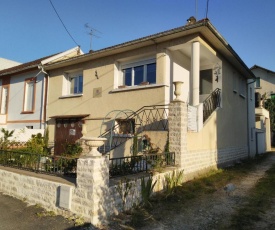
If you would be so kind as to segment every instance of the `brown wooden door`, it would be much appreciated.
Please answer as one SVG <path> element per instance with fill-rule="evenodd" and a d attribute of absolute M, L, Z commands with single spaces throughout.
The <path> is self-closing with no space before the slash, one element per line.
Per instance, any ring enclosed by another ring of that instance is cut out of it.
<path fill-rule="evenodd" d="M 67 144 L 71 144 L 76 142 L 76 141 L 82 137 L 82 127 L 83 121 L 79 118 L 58 118 L 57 120 L 56 118 L 55 133 L 55 140 L 54 151 L 55 155 L 60 155 L 64 153 L 65 153 L 65 149 Z"/>

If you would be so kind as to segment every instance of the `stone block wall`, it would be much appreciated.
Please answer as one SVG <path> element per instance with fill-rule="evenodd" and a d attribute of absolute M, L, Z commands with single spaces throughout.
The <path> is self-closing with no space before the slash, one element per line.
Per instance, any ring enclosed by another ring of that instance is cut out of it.
<path fill-rule="evenodd" d="M 1 177 L 0 186 L 0 192 L 7 194 L 26 201 L 31 204 L 38 204 L 47 210 L 51 210 L 59 214 L 65 214 L 64 210 L 58 208 L 57 205 L 58 191 L 59 187 L 64 184 L 56 182 L 43 179 L 35 177 L 29 175 L 19 174 L 14 172 L 6 171 L 0 168 L 0 179 Z"/>
<path fill-rule="evenodd" d="M 133 184 L 130 190 L 129 194 L 126 199 L 126 203 L 124 209 L 124 210 L 128 210 L 138 204 L 142 201 L 141 188 L 141 178 L 138 178 L 134 179 L 130 179 L 132 180 L 128 182 Z M 110 196 L 109 196 L 107 204 L 108 204 L 107 209 L 108 211 L 109 209 L 108 215 L 110 215 L 118 213 L 122 211 L 123 211 L 123 203 L 118 191 L 119 187 L 118 182 L 117 184 L 109 187 L 109 192 Z M 156 184 L 153 191 L 153 194 L 165 190 L 166 183 L 165 178 L 166 175 L 170 174 L 174 171 L 172 169 L 170 170 L 162 173 L 158 173 L 152 176 L 153 184 L 156 180 Z M 121 185 L 122 191 L 123 194 L 125 191 L 125 178 L 121 178 L 122 186 Z M 145 177 L 145 181 L 149 178 L 147 177 L 149 176 Z"/>
<path fill-rule="evenodd" d="M 200 143 L 198 143 L 198 150 L 188 151 L 187 146 L 188 137 L 187 133 L 188 129 L 188 113 L 187 104 L 181 101 L 172 101 L 169 106 L 169 143 L 170 151 L 175 152 L 176 164 L 179 169 L 183 169 L 186 176 L 192 178 L 192 176 L 211 168 L 217 168 L 218 166 L 222 166 L 234 163 L 234 162 L 248 157 L 248 150 L 247 146 L 231 146 L 226 148 L 220 149 L 200 149 Z"/>
<path fill-rule="evenodd" d="M 28 175 L 18 174 L 18 172 L 13 172 L 0 169 L 0 192 L 10 195 L 25 201 L 31 204 L 39 204 L 45 209 L 67 217 L 74 215 L 81 217 L 86 221 L 96 225 L 103 224 L 108 216 L 115 214 L 123 210 L 122 199 L 118 192 L 117 185 L 109 186 L 109 173 L 100 169 L 108 165 L 105 157 L 99 159 L 82 159 L 82 162 L 78 162 L 79 167 L 78 171 L 79 175 L 77 186 L 52 181 Z M 138 204 L 142 201 L 141 190 L 141 177 L 130 181 L 132 184 L 131 190 L 126 198 L 124 210 L 128 210 L 132 208 L 134 204 Z M 60 195 L 60 188 L 64 186 L 72 190 L 71 196 L 67 197 L 70 208 L 60 207 L 59 203 Z M 153 181 L 158 180 L 154 188 L 154 192 L 162 191 L 165 186 L 165 175 L 172 172 L 168 172 L 160 173 L 153 176 Z M 122 190 L 125 191 L 125 183 L 123 181 Z M 105 177 L 104 181 L 101 180 Z"/>
<path fill-rule="evenodd" d="M 184 164 L 184 171 L 186 175 L 197 172 L 209 168 L 216 168 L 219 166 L 225 166 L 229 164 L 231 164 L 241 159 L 247 158 L 248 151 L 246 146 L 241 146 L 243 147 L 231 147 L 222 149 L 214 150 L 205 150 L 189 151 L 185 153 Z"/>

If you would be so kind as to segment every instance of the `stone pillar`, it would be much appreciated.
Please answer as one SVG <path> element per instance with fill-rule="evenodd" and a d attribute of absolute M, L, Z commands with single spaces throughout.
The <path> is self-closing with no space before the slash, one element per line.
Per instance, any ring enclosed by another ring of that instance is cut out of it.
<path fill-rule="evenodd" d="M 187 121 L 188 123 L 187 116 L 187 104 L 181 101 L 172 101 L 169 106 L 169 114 L 168 118 L 169 124 L 169 151 L 171 152 L 175 152 L 175 157 L 176 165 L 181 168 L 184 168 L 184 155 L 187 151 Z"/>
<path fill-rule="evenodd" d="M 270 126 L 270 118 L 265 118 L 265 122 L 266 126 L 265 124 L 266 138 L 266 151 L 271 151 L 271 133 L 270 129 L 271 131 Z"/>
<path fill-rule="evenodd" d="M 190 93 L 191 99 L 191 105 L 196 106 L 199 104 L 199 96 L 200 78 L 200 43 L 198 42 L 193 42 L 192 44 L 191 63 L 191 95 Z"/>
<path fill-rule="evenodd" d="M 107 211 L 109 192 L 109 161 L 108 156 L 102 156 L 98 151 L 96 155 L 94 151 L 90 151 L 95 155 L 89 154 L 85 155 L 78 159 L 77 166 L 77 184 L 76 193 L 85 194 L 86 205 L 87 209 L 85 215 L 91 218 L 91 223 L 96 226 L 104 223 L 106 220 L 108 212 Z M 96 142 L 96 138 L 88 138 L 89 145 L 92 141 Z"/>

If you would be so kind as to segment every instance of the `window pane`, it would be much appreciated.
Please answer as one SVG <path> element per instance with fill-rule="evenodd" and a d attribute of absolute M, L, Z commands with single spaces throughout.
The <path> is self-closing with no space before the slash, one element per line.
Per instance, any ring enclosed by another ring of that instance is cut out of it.
<path fill-rule="evenodd" d="M 143 80 L 144 66 L 137 66 L 139 67 L 134 67 L 134 85 L 138 85 L 142 82 L 145 80 Z"/>
<path fill-rule="evenodd" d="M 75 94 L 82 93 L 83 91 L 83 76 L 79 75 L 81 76 L 71 78 L 70 81 L 70 94 Z"/>
<path fill-rule="evenodd" d="M 74 94 L 75 78 L 70 78 L 70 94 Z"/>
<path fill-rule="evenodd" d="M 32 81 L 26 83 L 25 105 L 24 111 L 32 111 L 33 109 L 33 98 L 34 86 L 34 82 Z"/>
<path fill-rule="evenodd" d="M 2 94 L 1 107 L 1 114 L 6 114 L 7 102 L 8 90 L 7 88 L 3 88 L 2 90 Z"/>
<path fill-rule="evenodd" d="M 128 86 L 131 86 L 132 84 L 132 72 L 131 74 L 132 70 L 131 68 L 127 68 L 129 69 L 125 69 L 124 72 L 124 84 Z"/>
<path fill-rule="evenodd" d="M 83 93 L 83 76 L 79 76 L 78 89 L 78 93 Z"/>
<path fill-rule="evenodd" d="M 255 85 L 255 87 L 260 87 L 260 78 L 256 78 Z"/>
<path fill-rule="evenodd" d="M 209 70 L 204 70 L 200 71 L 200 95 L 205 94 L 210 94 L 212 90 L 212 69 L 207 69 Z"/>
<path fill-rule="evenodd" d="M 156 63 L 151 63 L 153 64 L 148 64 L 147 67 L 147 81 L 151 84 L 155 84 L 156 82 Z"/>

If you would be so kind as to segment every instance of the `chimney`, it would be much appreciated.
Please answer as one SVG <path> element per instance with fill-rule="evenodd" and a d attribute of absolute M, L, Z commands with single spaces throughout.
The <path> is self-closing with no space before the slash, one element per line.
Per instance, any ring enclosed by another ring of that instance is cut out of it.
<path fill-rule="evenodd" d="M 185 25 L 191 25 L 195 23 L 196 23 L 196 18 L 193 16 L 192 16 L 188 19 L 187 20 L 187 24 Z"/>

